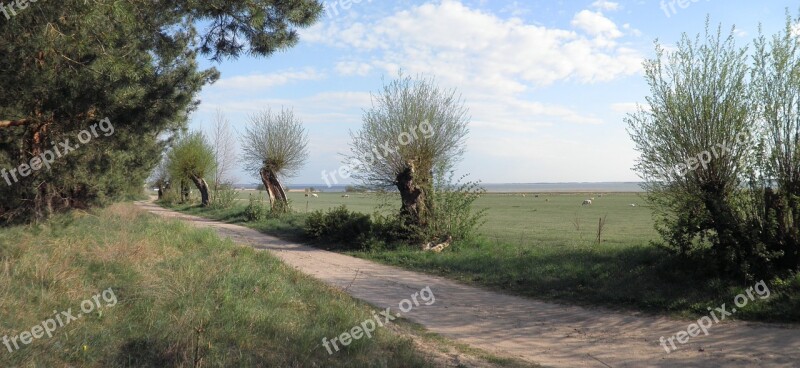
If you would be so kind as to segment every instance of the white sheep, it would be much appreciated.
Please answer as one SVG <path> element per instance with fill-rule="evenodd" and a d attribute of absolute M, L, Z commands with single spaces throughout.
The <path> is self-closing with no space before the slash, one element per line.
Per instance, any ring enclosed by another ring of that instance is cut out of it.
<path fill-rule="evenodd" d="M 584 200 L 582 204 L 583 205 L 592 205 L 592 200 L 588 199 L 586 200 Z"/>
<path fill-rule="evenodd" d="M 318 198 L 319 197 L 318 194 L 312 194 L 311 196 L 315 198 Z"/>

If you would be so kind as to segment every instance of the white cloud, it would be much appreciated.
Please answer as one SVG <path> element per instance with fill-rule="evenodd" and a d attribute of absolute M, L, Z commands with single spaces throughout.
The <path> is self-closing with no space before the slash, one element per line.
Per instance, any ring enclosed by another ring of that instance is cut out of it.
<path fill-rule="evenodd" d="M 468 82 L 481 88 L 506 93 L 520 93 L 531 87 L 547 86 L 561 80 L 574 80 L 584 83 L 607 81 L 623 76 L 634 74 L 640 70 L 641 56 L 631 49 L 616 43 L 623 34 L 613 22 L 599 13 L 583 11 L 575 15 L 572 29 L 551 28 L 527 23 L 518 18 L 502 19 L 492 14 L 469 8 L 456 0 L 444 0 L 439 3 L 416 6 L 367 23 L 328 22 L 317 24 L 304 32 L 304 40 L 352 50 L 356 56 L 350 62 L 359 62 L 356 55 L 363 54 L 365 59 L 360 61 L 391 74 L 400 67 L 411 73 L 434 73 L 442 80 L 461 86 Z"/>
<path fill-rule="evenodd" d="M 214 87 L 224 89 L 246 90 L 249 91 L 266 89 L 284 85 L 297 81 L 321 80 L 325 78 L 324 74 L 319 72 L 312 68 L 310 68 L 300 71 L 291 70 L 274 73 L 264 73 L 226 78 L 221 79 L 214 84 Z"/>
<path fill-rule="evenodd" d="M 343 75 L 347 76 L 351 76 L 355 75 L 360 76 L 364 76 L 368 75 L 373 68 L 370 64 L 361 62 L 353 61 L 346 61 L 344 62 L 338 62 L 335 67 L 338 72 Z"/>
<path fill-rule="evenodd" d="M 634 102 L 625 102 L 623 103 L 615 103 L 610 106 L 611 110 L 618 113 L 633 113 L 638 111 L 637 106 L 641 107 L 648 111 L 649 106 Z"/>
<path fill-rule="evenodd" d="M 632 27 L 629 23 L 625 23 L 622 28 L 630 35 L 638 37 L 642 35 L 642 32 L 639 30 Z"/>
<path fill-rule="evenodd" d="M 505 13 L 509 14 L 514 17 L 521 17 L 531 13 L 531 10 L 521 4 L 517 1 L 513 1 L 512 3 L 507 5 L 500 10 L 500 13 Z M 524 4 L 527 5 L 529 4 Z"/>
<path fill-rule="evenodd" d="M 219 99 L 217 103 L 204 103 L 201 107 L 202 112 L 212 112 L 218 109 L 228 112 L 239 114 L 249 114 L 261 111 L 268 107 L 275 108 L 285 107 L 292 108 L 303 117 L 303 121 L 309 123 L 330 123 L 359 121 L 360 116 L 351 114 L 371 105 L 371 94 L 366 92 L 352 92 L 342 91 L 340 92 L 324 92 L 301 98 L 271 98 L 239 99 L 233 98 L 225 100 Z M 204 94 L 217 94 L 221 91 L 215 91 L 212 86 L 208 91 L 204 91 Z"/>
<path fill-rule="evenodd" d="M 607 18 L 601 12 L 593 12 L 589 10 L 583 10 L 576 14 L 571 23 L 575 27 L 585 31 L 592 36 L 601 37 L 609 39 L 615 39 L 621 37 L 623 34 L 618 28 L 614 22 Z"/>
<path fill-rule="evenodd" d="M 615 11 L 620 9 L 620 5 L 616 2 L 614 2 L 606 0 L 597 0 L 590 5 L 594 8 L 596 8 L 602 10 L 611 11 Z"/>
<path fill-rule="evenodd" d="M 457 0 L 443 0 L 413 7 L 365 22 L 334 21 L 315 25 L 302 34 L 303 40 L 348 50 L 350 60 L 336 64 L 336 71 L 344 75 L 363 75 L 375 70 L 394 77 L 401 68 L 408 75 L 424 74 L 436 76 L 437 83 L 446 88 L 457 88 L 466 98 L 475 126 L 514 132 L 527 132 L 564 124 L 602 124 L 600 120 L 561 106 L 530 101 L 521 95 L 564 81 L 583 83 L 603 82 L 638 73 L 641 67 L 642 55 L 620 42 L 624 35 L 613 21 L 598 12 L 586 10 L 577 13 L 569 28 L 548 27 L 529 23 L 519 18 L 503 19 L 493 14 L 469 7 Z M 594 6 L 609 10 L 617 7 L 611 2 L 597 2 Z"/>

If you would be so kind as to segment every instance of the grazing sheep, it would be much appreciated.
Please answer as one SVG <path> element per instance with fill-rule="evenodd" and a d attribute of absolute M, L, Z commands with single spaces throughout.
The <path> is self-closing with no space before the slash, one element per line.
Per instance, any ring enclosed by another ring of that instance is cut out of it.
<path fill-rule="evenodd" d="M 635 203 L 631 203 L 630 206 L 632 207 L 636 207 L 636 204 Z"/>
<path fill-rule="evenodd" d="M 586 200 L 584 200 L 582 204 L 583 205 L 592 205 L 592 200 L 588 199 Z"/>
<path fill-rule="evenodd" d="M 525 195 L 523 192 L 522 197 L 526 197 L 526 193 Z"/>
<path fill-rule="evenodd" d="M 593 197 L 591 197 L 590 200 L 593 201 L 596 199 Z"/>
<path fill-rule="evenodd" d="M 312 194 L 311 196 L 315 198 L 318 198 L 319 197 L 318 194 Z"/>
<path fill-rule="evenodd" d="M 351 196 L 349 195 L 345 195 L 347 194 L 343 195 L 342 194 L 342 198 L 348 198 Z"/>

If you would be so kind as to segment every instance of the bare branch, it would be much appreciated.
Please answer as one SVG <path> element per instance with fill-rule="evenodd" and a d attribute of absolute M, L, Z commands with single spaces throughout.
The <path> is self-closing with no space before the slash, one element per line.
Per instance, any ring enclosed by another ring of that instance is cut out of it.
<path fill-rule="evenodd" d="M 274 113 L 269 109 L 250 117 L 250 126 L 246 127 L 245 132 L 242 138 L 245 166 L 248 171 L 258 173 L 263 169 L 267 169 L 281 176 L 293 176 L 304 164 L 308 156 L 307 146 L 308 138 L 300 120 L 294 114 L 292 110 L 282 108 L 279 113 Z"/>
<path fill-rule="evenodd" d="M 217 110 L 213 123 L 212 134 L 212 144 L 214 151 L 214 158 L 216 165 L 216 169 L 214 175 L 214 189 L 225 183 L 233 181 L 233 178 L 229 177 L 230 174 L 236 161 L 236 140 L 232 133 L 230 126 L 230 122 L 221 110 Z"/>
<path fill-rule="evenodd" d="M 0 120 L 0 128 L 6 128 L 20 126 L 25 126 L 29 125 L 33 123 L 33 121 L 29 119 L 23 119 L 19 120 Z"/>

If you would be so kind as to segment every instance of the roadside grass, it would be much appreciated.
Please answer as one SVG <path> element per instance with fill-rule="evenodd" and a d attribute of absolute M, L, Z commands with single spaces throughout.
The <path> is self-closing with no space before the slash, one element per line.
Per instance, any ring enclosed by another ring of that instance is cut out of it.
<path fill-rule="evenodd" d="M 710 273 L 710 262 L 682 260 L 651 244 L 658 239 L 650 210 L 640 195 L 632 193 L 545 193 L 511 194 L 489 193 L 476 200 L 475 209 L 487 209 L 487 217 L 479 238 L 455 244 L 441 254 L 419 252 L 415 246 L 367 252 L 346 252 L 350 255 L 412 270 L 433 274 L 492 289 L 549 301 L 632 310 L 685 317 L 695 317 L 707 314 L 707 308 L 732 303 L 734 297 L 753 285 L 740 280 L 719 279 Z M 270 234 L 326 248 L 330 245 L 305 241 L 303 227 L 306 205 L 310 211 L 343 205 L 364 213 L 373 213 L 382 202 L 375 195 L 358 193 L 343 199 L 340 193 L 320 193 L 318 198 L 304 198 L 302 193 L 289 193 L 296 212 L 281 218 L 255 223 L 233 216 L 189 206 L 175 208 L 200 216 L 238 223 Z M 800 322 L 800 275 L 786 280 L 765 280 L 770 286 L 771 296 L 737 309 L 737 319 L 786 322 Z M 599 218 L 607 219 L 600 242 L 596 241 Z M 595 197 L 592 206 L 581 206 L 582 200 Z M 227 210 L 231 213 L 241 212 L 244 206 Z"/>
<path fill-rule="evenodd" d="M 331 288 L 284 265 L 266 252 L 259 252 L 221 240 L 210 230 L 199 230 L 178 221 L 169 221 L 146 214 L 128 203 L 88 213 L 80 212 L 59 216 L 42 225 L 0 229 L 0 336 L 15 336 L 38 325 L 58 311 L 80 312 L 81 302 L 105 290 L 111 289 L 117 301 L 113 306 L 101 301 L 103 307 L 57 329 L 52 337 L 44 336 L 12 352 L 0 344 L 0 366 L 181 367 L 234 366 L 289 367 L 382 367 L 433 366 L 426 355 L 418 350 L 411 339 L 384 329 L 375 330 L 373 339 L 362 338 L 330 356 L 320 342 L 322 337 L 332 338 L 372 317 L 371 308 L 336 289 Z"/>
<path fill-rule="evenodd" d="M 588 306 L 598 306 L 691 318 L 708 314 L 707 308 L 733 304 L 734 297 L 755 285 L 739 281 L 720 279 L 704 272 L 704 264 L 678 259 L 653 246 L 623 246 L 583 247 L 565 243 L 537 246 L 521 246 L 477 240 L 469 243 L 457 244 L 441 254 L 421 252 L 411 249 L 404 249 L 375 252 L 347 252 L 350 255 L 404 268 L 446 277 L 470 284 L 542 300 Z M 800 276 L 787 280 L 766 280 L 772 293 L 768 299 L 757 299 L 743 308 L 737 308 L 736 319 L 781 322 L 800 322 Z"/>

